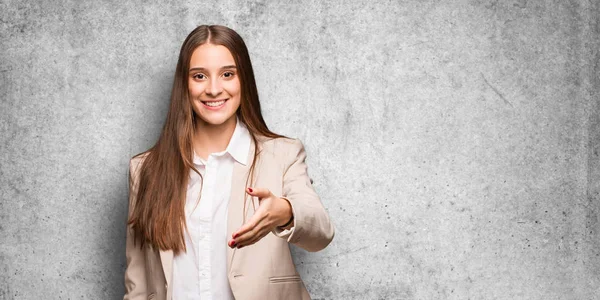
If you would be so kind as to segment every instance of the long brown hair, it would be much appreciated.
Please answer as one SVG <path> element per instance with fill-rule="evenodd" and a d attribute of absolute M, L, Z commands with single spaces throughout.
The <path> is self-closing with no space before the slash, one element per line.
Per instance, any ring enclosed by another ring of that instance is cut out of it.
<path fill-rule="evenodd" d="M 192 139 L 198 118 L 193 111 L 188 89 L 189 64 L 193 51 L 198 47 L 207 43 L 224 46 L 231 52 L 237 67 L 241 88 L 240 106 L 236 112 L 237 117 L 245 124 L 254 142 L 254 157 L 250 170 L 249 178 L 253 172 L 259 150 L 258 137 L 276 138 L 281 136 L 269 130 L 262 116 L 253 70 L 247 48 L 242 38 L 233 30 L 224 26 L 214 25 L 202 25 L 193 30 L 182 44 L 175 73 L 168 114 L 159 138 L 155 145 L 147 151 L 138 155 L 145 155 L 138 177 L 138 188 L 134 206 L 128 222 L 132 226 L 136 239 L 141 241 L 141 247 L 148 243 L 162 250 L 172 249 L 175 254 L 185 250 L 184 229 L 186 228 L 184 211 L 187 185 L 190 170 L 200 173 L 193 166 Z"/>

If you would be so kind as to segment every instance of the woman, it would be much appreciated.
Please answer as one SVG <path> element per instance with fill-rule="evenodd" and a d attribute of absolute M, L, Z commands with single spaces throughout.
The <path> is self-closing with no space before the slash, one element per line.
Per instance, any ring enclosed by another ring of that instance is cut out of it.
<path fill-rule="evenodd" d="M 311 299 L 293 264 L 288 243 L 292 243 L 309 251 L 317 251 L 327 247 L 334 235 L 334 228 L 311 184 L 307 171 L 304 148 L 300 141 L 284 137 L 269 130 L 262 117 L 253 71 L 247 49 L 241 37 L 228 27 L 202 25 L 192 31 L 182 45 L 176 69 L 167 119 L 157 142 L 151 149 L 132 158 L 130 162 L 130 200 L 126 250 L 127 266 L 125 273 L 126 299 Z"/>

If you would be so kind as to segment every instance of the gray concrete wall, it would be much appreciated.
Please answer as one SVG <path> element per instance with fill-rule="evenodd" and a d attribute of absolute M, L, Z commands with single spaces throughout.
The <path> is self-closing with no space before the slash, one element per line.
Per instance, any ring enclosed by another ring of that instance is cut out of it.
<path fill-rule="evenodd" d="M 124 247 L 127 200 L 127 168 L 129 158 L 153 145 L 164 120 L 179 44 L 196 25 L 217 23 L 232 27 L 244 37 L 251 52 L 266 121 L 277 132 L 302 139 L 307 147 L 309 172 L 338 230 L 333 243 L 324 251 L 312 254 L 294 248 L 295 260 L 313 299 L 600 299 L 600 160 L 599 1 L 496 1 L 302 1 L 293 4 L 282 1 L 163 1 L 159 4 L 142 1 L 0 1 L 0 299 L 119 299 L 123 295 Z"/>

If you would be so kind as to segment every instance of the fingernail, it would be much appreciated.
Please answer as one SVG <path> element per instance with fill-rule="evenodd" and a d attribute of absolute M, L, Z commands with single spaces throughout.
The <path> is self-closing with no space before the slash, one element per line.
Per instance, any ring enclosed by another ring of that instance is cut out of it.
<path fill-rule="evenodd" d="M 238 247 L 238 249 L 240 249 L 244 247 L 245 246 L 242 246 Z"/>
<path fill-rule="evenodd" d="M 250 192 L 253 192 L 253 189 L 252 188 L 248 188 L 249 193 Z"/>
<path fill-rule="evenodd" d="M 233 235 L 233 239 L 237 238 L 238 236 L 238 234 L 236 233 Z"/>

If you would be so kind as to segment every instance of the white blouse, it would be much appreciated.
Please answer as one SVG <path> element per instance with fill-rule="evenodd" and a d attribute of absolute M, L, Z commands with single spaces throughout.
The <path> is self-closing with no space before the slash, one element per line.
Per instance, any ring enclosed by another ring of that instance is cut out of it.
<path fill-rule="evenodd" d="M 215 299 L 234 300 L 228 280 L 226 269 L 227 238 L 227 210 L 230 194 L 233 168 L 236 161 L 246 166 L 251 143 L 251 137 L 245 125 L 238 120 L 232 137 L 225 151 L 210 154 L 206 162 L 194 153 L 194 165 L 202 175 L 203 181 L 198 174 L 190 169 L 190 179 L 188 185 L 185 208 L 187 231 L 184 235 L 187 251 L 175 256 L 173 260 L 173 299 L 181 300 L 192 299 Z"/>

